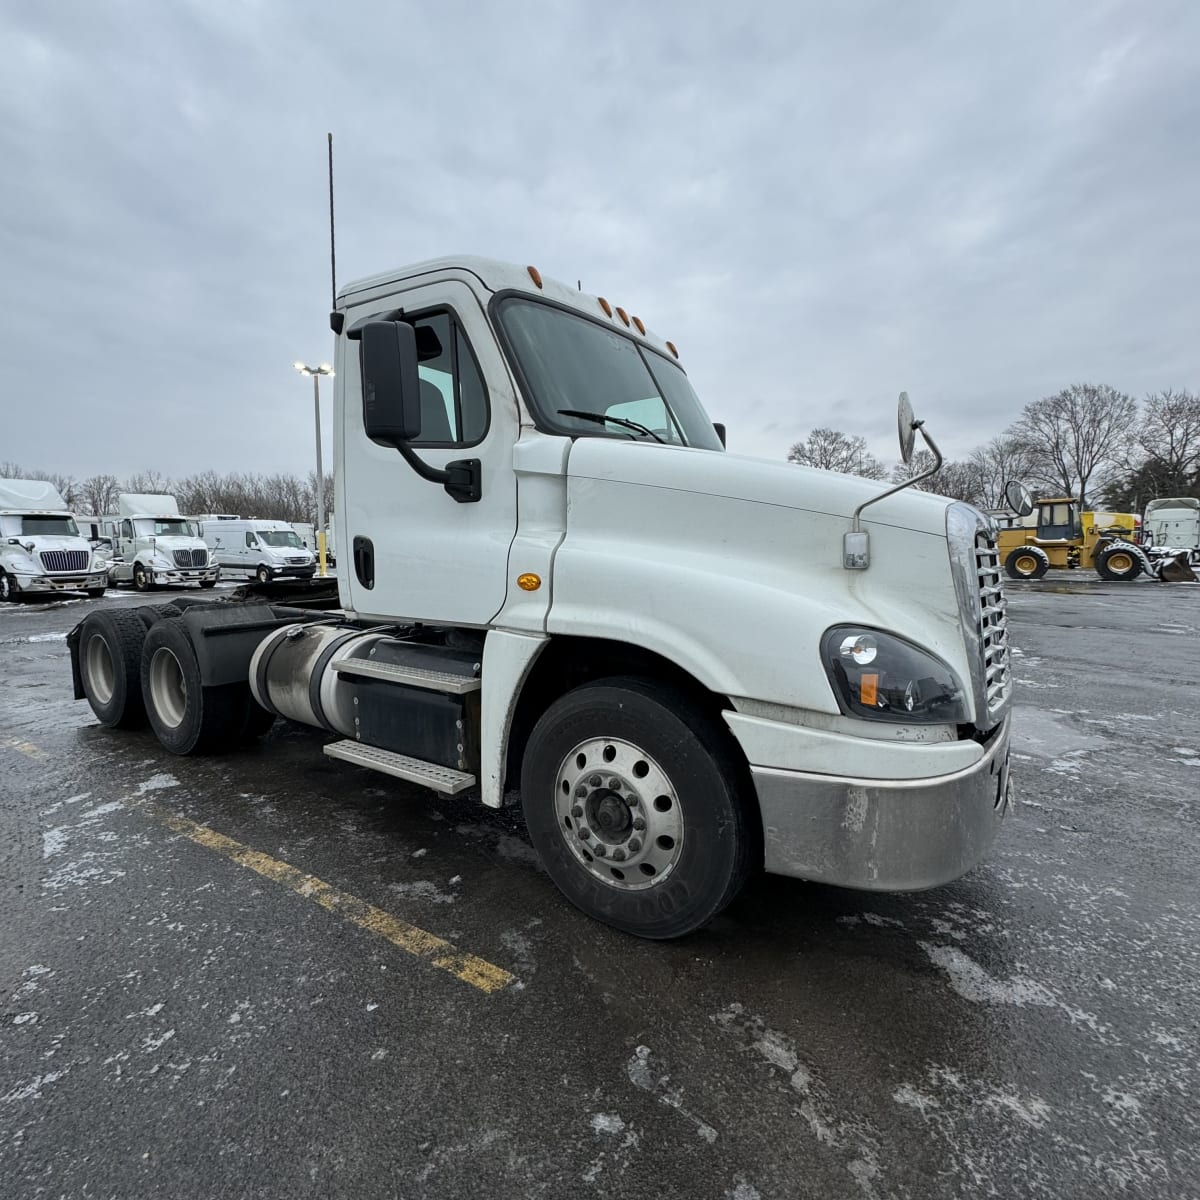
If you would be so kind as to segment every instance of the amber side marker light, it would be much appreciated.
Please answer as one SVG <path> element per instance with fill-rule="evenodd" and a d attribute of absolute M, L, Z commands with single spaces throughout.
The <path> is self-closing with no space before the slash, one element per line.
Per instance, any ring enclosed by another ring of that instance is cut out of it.
<path fill-rule="evenodd" d="M 523 573 L 518 576 L 517 583 L 520 589 L 531 592 L 539 589 L 542 583 L 540 576 L 535 573 Z"/>
<path fill-rule="evenodd" d="M 532 266 L 528 266 L 527 271 L 532 281 L 539 290 L 543 288 L 543 282 L 540 273 L 536 267 Z"/>

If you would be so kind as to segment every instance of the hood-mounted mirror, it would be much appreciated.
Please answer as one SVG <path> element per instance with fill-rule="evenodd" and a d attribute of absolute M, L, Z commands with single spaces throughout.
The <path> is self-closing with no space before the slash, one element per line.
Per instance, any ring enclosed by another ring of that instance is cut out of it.
<path fill-rule="evenodd" d="M 1016 480 L 1011 480 L 1005 485 L 1004 496 L 1009 508 L 1022 518 L 1033 512 L 1034 504 L 1030 491 L 1024 483 Z"/>
<path fill-rule="evenodd" d="M 897 421 L 901 460 L 904 464 L 908 464 L 911 460 L 913 453 L 916 431 L 920 423 L 916 421 L 912 407 L 907 392 L 901 392 L 899 398 L 897 409 Z"/>

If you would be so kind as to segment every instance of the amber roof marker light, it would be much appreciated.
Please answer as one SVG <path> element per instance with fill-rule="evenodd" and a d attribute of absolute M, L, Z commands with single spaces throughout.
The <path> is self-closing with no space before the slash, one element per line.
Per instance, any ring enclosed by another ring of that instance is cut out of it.
<path fill-rule="evenodd" d="M 679 353 L 673 342 L 669 341 L 665 343 L 667 348 L 676 359 L 679 359 Z"/>
<path fill-rule="evenodd" d="M 531 265 L 527 267 L 527 271 L 532 281 L 540 291 L 543 287 L 542 276 L 536 267 Z"/>
<path fill-rule="evenodd" d="M 598 297 L 599 306 L 610 319 L 614 313 L 612 307 L 606 299 L 602 297 Z"/>
<path fill-rule="evenodd" d="M 630 321 L 628 315 L 624 309 L 618 306 L 615 311 L 622 322 L 627 328 L 630 324 Z"/>
<path fill-rule="evenodd" d="M 632 316 L 632 322 L 637 329 L 642 335 L 646 335 L 646 329 L 644 324 L 640 318 L 636 316 Z"/>

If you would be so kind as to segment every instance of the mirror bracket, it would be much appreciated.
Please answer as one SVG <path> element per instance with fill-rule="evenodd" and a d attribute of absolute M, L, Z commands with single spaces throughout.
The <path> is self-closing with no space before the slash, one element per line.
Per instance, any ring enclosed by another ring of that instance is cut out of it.
<path fill-rule="evenodd" d="M 409 466 L 422 478 L 435 483 L 441 483 L 447 494 L 460 503 L 477 502 L 482 498 L 481 460 L 476 458 L 450 461 L 443 470 L 432 466 L 415 454 L 410 442 L 397 441 L 393 444 Z"/>

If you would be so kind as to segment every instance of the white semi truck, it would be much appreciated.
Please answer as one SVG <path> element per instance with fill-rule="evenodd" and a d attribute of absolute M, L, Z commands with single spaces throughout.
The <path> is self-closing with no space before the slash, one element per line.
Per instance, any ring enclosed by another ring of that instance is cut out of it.
<path fill-rule="evenodd" d="M 1175 497 L 1151 500 L 1146 506 L 1143 524 L 1144 539 L 1147 544 L 1160 547 L 1169 547 L 1187 551 L 1192 565 L 1200 565 L 1200 499 L 1192 497 Z"/>
<path fill-rule="evenodd" d="M 109 572 L 113 584 L 129 582 L 139 591 L 149 591 L 161 586 L 178 586 L 196 582 L 203 588 L 213 588 L 219 576 L 219 568 L 204 541 L 193 533 L 189 521 L 180 515 L 175 497 L 167 495 L 121 493 L 118 498 L 118 514 L 106 517 L 104 526 L 113 540 L 114 558 Z"/>
<path fill-rule="evenodd" d="M 82 534 L 68 505 L 55 486 L 44 480 L 0 479 L 0 601 L 13 601 L 22 596 L 67 591 L 81 591 L 94 598 L 104 595 L 107 584 L 107 566 Z"/>
<path fill-rule="evenodd" d="M 196 603 L 93 613 L 70 634 L 75 690 L 108 726 L 149 723 L 165 748 L 179 754 L 219 750 L 259 733 L 278 715 L 320 730 L 328 756 L 446 794 L 475 791 L 487 807 L 519 798 L 532 842 L 550 877 L 580 909 L 618 928 L 653 939 L 683 935 L 713 918 L 755 869 L 868 890 L 926 889 L 963 875 L 986 853 L 1009 806 L 1010 661 L 993 525 L 977 509 L 926 493 L 727 452 L 669 344 L 624 310 L 517 266 L 457 257 L 380 275 L 343 288 L 330 321 L 336 336 L 335 449 L 337 543 L 345 554 L 334 612 L 259 603 Z M 900 420 L 909 451 L 917 424 L 908 410 Z"/>

